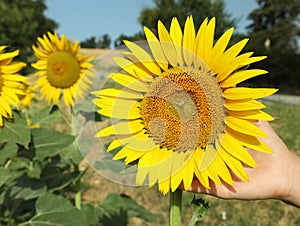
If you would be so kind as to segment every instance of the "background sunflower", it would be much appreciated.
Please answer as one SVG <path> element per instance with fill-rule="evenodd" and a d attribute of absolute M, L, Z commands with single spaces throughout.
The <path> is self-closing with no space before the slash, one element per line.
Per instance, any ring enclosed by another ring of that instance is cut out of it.
<path fill-rule="evenodd" d="M 87 57 L 83 54 L 79 54 L 80 46 L 77 40 L 74 44 L 72 39 L 68 40 L 64 33 L 60 39 L 56 33 L 53 34 L 49 32 L 43 35 L 43 38 L 38 37 L 37 46 L 32 46 L 35 55 L 39 60 L 31 65 L 39 71 L 35 73 L 39 77 L 33 89 L 40 89 L 41 97 L 47 99 L 48 105 L 52 102 L 57 105 L 61 96 L 63 96 L 64 102 L 67 106 L 69 105 L 73 106 L 75 101 L 82 98 L 89 88 L 91 83 L 90 77 L 94 77 L 93 70 L 93 66 L 91 62 L 93 58 L 92 56 Z"/>
<path fill-rule="evenodd" d="M 14 57 L 18 56 L 19 51 L 7 52 L 5 53 L 6 46 L 0 46 L 0 127 L 4 126 L 3 125 L 3 118 L 12 118 L 12 107 L 18 108 L 18 104 L 20 103 L 19 95 L 25 95 L 24 91 L 26 87 L 27 78 L 18 74 L 17 74 L 26 64 L 22 62 L 13 62 Z"/>

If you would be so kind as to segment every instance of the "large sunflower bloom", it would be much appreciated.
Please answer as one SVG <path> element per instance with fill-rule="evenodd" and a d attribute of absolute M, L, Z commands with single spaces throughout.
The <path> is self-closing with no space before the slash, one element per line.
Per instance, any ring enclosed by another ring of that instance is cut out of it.
<path fill-rule="evenodd" d="M 12 118 L 12 107 L 18 108 L 18 105 L 20 101 L 18 95 L 24 95 L 24 91 L 26 86 L 27 78 L 18 74 L 17 74 L 26 64 L 22 62 L 13 62 L 14 57 L 18 56 L 19 52 L 18 50 L 12 52 L 8 52 L 4 53 L 6 46 L 0 46 L 0 127 L 4 126 L 3 125 L 3 118 Z"/>
<path fill-rule="evenodd" d="M 90 77 L 94 75 L 91 61 L 93 57 L 88 57 L 82 54 L 79 54 L 80 46 L 77 40 L 73 45 L 73 39 L 68 40 L 64 33 L 60 39 L 56 32 L 53 34 L 49 32 L 43 35 L 43 38 L 38 37 L 37 46 L 32 46 L 36 57 L 38 58 L 38 62 L 31 64 L 35 69 L 40 70 L 35 74 L 40 77 L 35 84 L 34 89 L 40 88 L 41 98 L 46 98 L 48 105 L 52 102 L 57 105 L 61 96 L 62 96 L 66 105 L 74 105 L 74 101 L 82 98 L 89 88 L 91 83 Z"/>
<path fill-rule="evenodd" d="M 249 39 L 242 40 L 229 48 L 226 48 L 232 35 L 233 28 L 227 30 L 214 44 L 215 18 L 205 19 L 197 32 L 195 31 L 193 19 L 190 15 L 186 21 L 183 32 L 177 19 L 173 18 L 169 33 L 162 22 L 158 21 L 158 38 L 146 26 L 144 29 L 148 44 L 149 53 L 142 47 L 132 42 L 124 41 L 129 51 L 123 53 L 126 57 L 117 57 L 114 61 L 121 67 L 122 71 L 109 75 L 112 79 L 125 87 L 104 89 L 94 93 L 98 96 L 94 103 L 101 108 L 97 111 L 103 115 L 120 120 L 97 133 L 97 137 L 115 135 L 115 138 L 109 146 L 107 151 L 117 150 L 114 160 L 124 159 L 126 164 L 133 163 L 137 164 L 136 184 L 142 185 L 148 177 L 150 187 L 157 183 L 160 191 L 166 194 L 169 190 L 175 191 L 182 182 L 185 189 L 189 188 L 193 179 L 198 179 L 205 188 L 210 188 L 210 179 L 218 184 L 226 183 L 233 186 L 233 181 L 230 171 L 245 181 L 249 180 L 242 164 L 252 167 L 258 167 L 246 148 L 269 153 L 272 151 L 258 138 L 267 135 L 251 122 L 258 120 L 272 120 L 273 118 L 261 110 L 265 106 L 256 99 L 268 96 L 274 93 L 277 89 L 236 87 L 239 83 L 255 76 L 266 74 L 267 71 L 259 69 L 244 69 L 250 64 L 261 60 L 266 57 L 252 57 L 252 52 L 239 54 Z"/>

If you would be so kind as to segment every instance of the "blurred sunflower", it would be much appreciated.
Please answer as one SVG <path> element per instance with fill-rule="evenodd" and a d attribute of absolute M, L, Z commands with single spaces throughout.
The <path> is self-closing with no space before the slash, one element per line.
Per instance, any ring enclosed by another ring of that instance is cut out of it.
<path fill-rule="evenodd" d="M 35 74 L 40 77 L 35 84 L 34 89 L 40 88 L 41 96 L 47 100 L 48 105 L 52 102 L 58 104 L 60 97 L 63 96 L 64 102 L 67 106 L 69 105 L 74 106 L 74 101 L 82 98 L 89 88 L 91 83 L 90 77 L 94 77 L 93 70 L 93 66 L 91 62 L 93 57 L 88 57 L 82 54 L 79 54 L 80 46 L 77 40 L 73 45 L 73 39 L 68 40 L 64 33 L 60 39 L 56 32 L 53 34 L 49 32 L 43 35 L 43 38 L 38 37 L 37 46 L 32 46 L 36 57 L 38 58 L 38 62 L 31 64 L 35 69 L 40 70 Z"/>
<path fill-rule="evenodd" d="M 18 95 L 23 95 L 26 86 L 27 78 L 18 74 L 17 74 L 26 64 L 22 62 L 13 62 L 14 57 L 18 56 L 19 52 L 18 50 L 11 52 L 4 52 L 7 46 L 0 46 L 0 127 L 4 126 L 3 125 L 3 118 L 12 118 L 12 107 L 18 108 L 19 100 L 20 102 Z"/>
<path fill-rule="evenodd" d="M 27 108 L 31 106 L 34 99 L 36 95 L 35 94 L 35 93 L 32 88 L 32 84 L 28 81 L 31 79 L 28 79 L 24 89 L 24 94 L 20 95 L 18 95 L 20 100 L 20 105 L 23 107 Z"/>
<path fill-rule="evenodd" d="M 230 170 L 244 181 L 248 180 L 243 164 L 253 167 L 257 167 L 256 163 L 247 151 L 246 147 L 259 151 L 270 153 L 271 151 L 259 138 L 267 135 L 251 122 L 258 120 L 274 120 L 260 109 L 266 106 L 256 100 L 274 93 L 277 89 L 236 87 L 239 83 L 255 76 L 266 74 L 267 71 L 259 69 L 246 69 L 247 65 L 264 59 L 265 57 L 252 57 L 253 52 L 239 54 L 249 39 L 242 40 L 229 48 L 226 48 L 232 35 L 233 28 L 229 29 L 214 43 L 215 18 L 205 19 L 197 32 L 195 31 L 193 17 L 189 16 L 182 31 L 177 19 L 173 18 L 169 32 L 160 20 L 158 24 L 158 38 L 146 26 L 144 29 L 150 53 L 140 46 L 132 42 L 124 41 L 129 51 L 122 54 L 126 57 L 116 57 L 115 61 L 123 71 L 110 74 L 111 79 L 125 87 L 104 89 L 94 93 L 97 97 L 94 101 L 99 108 L 98 112 L 103 115 L 120 120 L 112 125 L 98 132 L 97 137 L 114 135 L 115 136 L 107 151 L 120 148 L 113 159 L 124 159 L 126 164 L 137 163 L 136 183 L 140 185 L 148 178 L 150 187 L 157 183 L 160 191 L 165 194 L 170 190 L 175 191 L 182 182 L 185 189 L 189 188 L 193 179 L 198 179 L 204 187 L 209 188 L 209 179 L 218 184 L 226 183 L 232 186 L 233 182 Z"/>

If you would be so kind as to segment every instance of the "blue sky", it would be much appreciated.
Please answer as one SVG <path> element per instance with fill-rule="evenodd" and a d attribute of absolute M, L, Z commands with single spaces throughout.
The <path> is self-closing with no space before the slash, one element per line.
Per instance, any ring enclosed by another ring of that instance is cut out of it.
<path fill-rule="evenodd" d="M 46 16 L 53 19 L 59 23 L 59 27 L 57 30 L 59 34 L 66 33 L 68 38 L 74 37 L 73 38 L 81 41 L 92 36 L 98 37 L 106 33 L 110 36 L 113 42 L 121 33 L 129 35 L 133 35 L 142 29 L 137 21 L 141 8 L 153 6 L 152 0 L 94 0 L 75 1 L 73 0 L 46 0 L 46 4 L 48 8 L 46 12 Z M 247 16 L 251 11 L 257 7 L 256 0 L 224 0 L 228 12 L 235 18 L 239 19 L 239 23 L 235 30 L 241 32 L 245 32 L 245 26 L 249 24 Z"/>

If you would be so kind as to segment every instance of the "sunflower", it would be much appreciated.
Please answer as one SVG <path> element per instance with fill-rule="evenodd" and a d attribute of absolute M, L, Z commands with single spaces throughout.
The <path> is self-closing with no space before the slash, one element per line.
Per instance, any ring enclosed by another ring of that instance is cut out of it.
<path fill-rule="evenodd" d="M 29 108 L 31 106 L 36 95 L 32 88 L 32 85 L 30 81 L 30 77 L 29 79 L 28 77 L 27 82 L 24 89 L 24 94 L 20 95 L 18 95 L 20 102 L 20 106 L 25 108 Z"/>
<path fill-rule="evenodd" d="M 256 164 L 246 148 L 268 153 L 272 150 L 259 139 L 267 135 L 251 122 L 258 120 L 274 120 L 271 116 L 261 111 L 265 106 L 256 99 L 265 97 L 274 93 L 277 89 L 236 87 L 240 83 L 255 76 L 266 74 L 267 71 L 259 69 L 247 69 L 247 65 L 264 59 L 264 56 L 253 57 L 253 52 L 239 54 L 249 39 L 242 40 L 227 49 L 234 28 L 228 29 L 214 44 L 215 18 L 205 19 L 196 33 L 192 16 L 188 16 L 183 32 L 177 19 L 173 17 L 169 32 L 160 20 L 158 24 L 158 37 L 149 29 L 145 26 L 144 30 L 147 41 L 147 49 L 132 42 L 124 41 L 129 51 L 123 53 L 123 57 L 114 58 L 115 62 L 120 66 L 121 70 L 115 73 L 110 74 L 110 78 L 120 84 L 123 88 L 108 88 L 93 93 L 98 97 L 93 101 L 99 108 L 98 113 L 116 119 L 112 125 L 99 131 L 96 136 L 101 137 L 114 135 L 114 139 L 108 147 L 107 152 L 115 150 L 114 160 L 124 159 L 125 164 L 137 164 L 136 184 L 140 185 L 144 184 L 147 177 L 150 187 L 157 183 L 160 191 L 165 194 L 176 190 L 182 182 L 185 190 L 189 188 L 193 179 L 198 179 L 202 185 L 209 189 L 211 180 L 218 184 L 226 183 L 233 186 L 232 172 L 245 181 L 249 181 L 242 164 L 255 168 Z"/>
<path fill-rule="evenodd" d="M 24 95 L 24 91 L 26 86 L 27 78 L 18 74 L 17 74 L 26 64 L 22 62 L 13 62 L 13 58 L 19 55 L 19 50 L 11 52 L 4 52 L 7 46 L 0 46 L 0 127 L 4 126 L 3 125 L 3 118 L 12 118 L 12 107 L 18 108 L 18 105 L 20 101 L 18 95 Z"/>
<path fill-rule="evenodd" d="M 94 57 L 88 57 L 82 54 L 79 54 L 80 46 L 77 40 L 73 45 L 73 39 L 68 40 L 64 33 L 60 39 L 56 32 L 53 34 L 49 32 L 43 35 L 43 38 L 38 37 L 37 46 L 32 46 L 36 57 L 38 58 L 38 62 L 31 64 L 35 69 L 40 70 L 35 74 L 39 77 L 33 89 L 40 89 L 41 97 L 47 100 L 48 105 L 52 102 L 57 105 L 61 96 L 62 96 L 66 105 L 74 105 L 74 101 L 82 98 L 89 88 L 91 83 L 90 77 L 94 76 L 93 71 L 93 64 L 90 62 Z"/>

